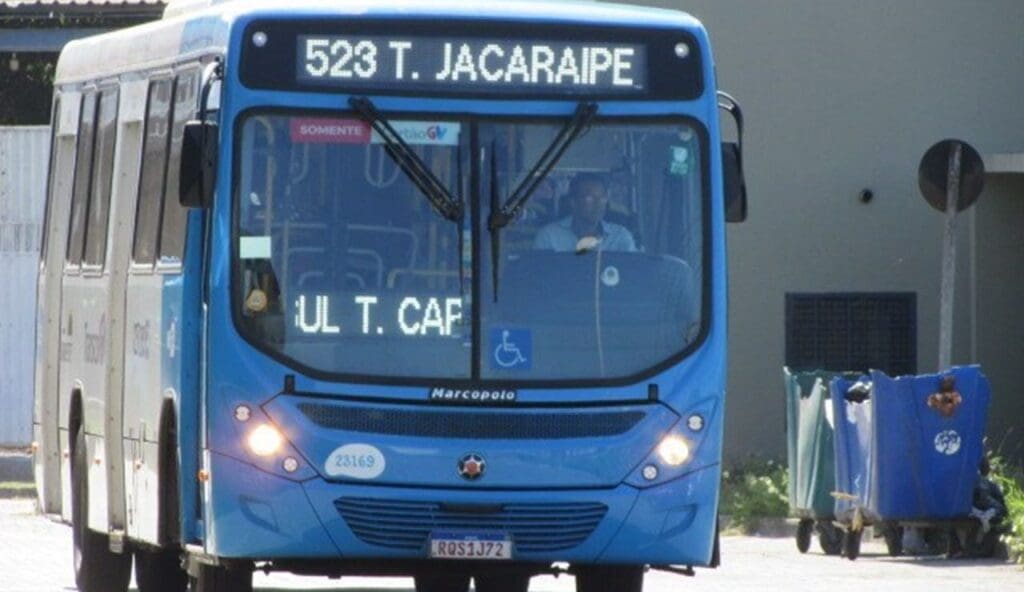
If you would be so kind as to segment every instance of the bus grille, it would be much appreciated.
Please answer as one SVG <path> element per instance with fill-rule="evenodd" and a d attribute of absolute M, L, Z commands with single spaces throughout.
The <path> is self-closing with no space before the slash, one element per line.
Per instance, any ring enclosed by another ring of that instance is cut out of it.
<path fill-rule="evenodd" d="M 405 410 L 311 403 L 302 403 L 297 406 L 303 414 L 320 427 L 354 432 L 426 437 L 480 439 L 564 439 L 614 436 L 628 432 L 646 416 L 642 410 L 562 413 L 496 412 L 465 412 L 461 413 Z"/>
<path fill-rule="evenodd" d="M 365 543 L 385 547 L 408 550 L 419 550 L 425 547 L 430 531 L 438 530 L 502 531 L 510 534 L 517 552 L 547 552 L 569 549 L 582 543 L 594 530 L 607 512 L 607 507 L 599 503 L 569 503 L 509 504 L 480 509 L 447 509 L 445 505 L 437 502 L 415 502 L 346 497 L 337 499 L 334 503 L 338 511 L 354 534 Z"/>

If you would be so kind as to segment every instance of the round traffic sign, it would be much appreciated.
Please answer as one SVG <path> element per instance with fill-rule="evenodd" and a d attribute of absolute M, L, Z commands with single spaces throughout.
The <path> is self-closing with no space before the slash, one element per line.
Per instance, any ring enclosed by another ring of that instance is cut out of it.
<path fill-rule="evenodd" d="M 961 148 L 959 187 L 959 194 L 956 201 L 957 211 L 963 211 L 975 203 L 984 187 L 984 165 L 978 152 L 968 143 L 954 139 L 947 139 L 933 145 L 923 156 L 919 166 L 919 187 L 926 201 L 934 208 L 942 212 L 946 212 L 950 159 L 951 155 L 958 144 Z"/>

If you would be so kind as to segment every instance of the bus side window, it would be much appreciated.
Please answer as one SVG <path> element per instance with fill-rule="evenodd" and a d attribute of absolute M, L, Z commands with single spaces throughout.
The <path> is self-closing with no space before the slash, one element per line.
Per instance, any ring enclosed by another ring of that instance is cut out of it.
<path fill-rule="evenodd" d="M 95 91 L 90 91 L 83 94 L 79 129 L 74 183 L 71 208 L 71 222 L 66 254 L 67 263 L 73 267 L 79 266 L 82 259 L 87 212 L 92 175 L 97 96 Z"/>
<path fill-rule="evenodd" d="M 164 188 L 167 165 L 167 156 L 170 132 L 171 99 L 173 95 L 174 83 L 173 79 L 153 80 L 149 86 L 145 127 L 142 168 L 140 174 L 138 204 L 133 249 L 133 260 L 136 265 L 152 266 L 155 260 L 157 237 L 164 196 Z"/>
<path fill-rule="evenodd" d="M 177 198 L 179 191 L 179 171 L 183 136 L 185 124 L 196 117 L 198 95 L 197 91 L 199 74 L 199 70 L 192 70 L 179 75 L 174 94 L 173 123 L 171 129 L 171 138 L 167 171 L 166 190 L 163 206 L 162 224 L 159 243 L 159 261 L 170 263 L 180 263 L 183 256 L 185 237 L 185 224 L 187 216 L 187 209 L 181 206 Z"/>
<path fill-rule="evenodd" d="M 84 262 L 86 266 L 102 267 L 105 261 L 114 163 L 114 152 L 117 130 L 117 113 L 119 93 L 117 88 L 102 91 L 100 96 L 98 118 L 96 126 L 96 136 L 93 171 L 92 198 L 89 205 L 84 250 Z"/>

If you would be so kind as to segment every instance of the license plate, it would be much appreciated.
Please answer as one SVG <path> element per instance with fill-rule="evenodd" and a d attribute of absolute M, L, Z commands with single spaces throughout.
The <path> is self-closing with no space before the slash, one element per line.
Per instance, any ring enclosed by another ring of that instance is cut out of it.
<path fill-rule="evenodd" d="M 490 533 L 447 531 L 436 531 L 431 533 L 430 540 L 430 557 L 441 559 L 470 559 L 493 560 L 512 560 L 512 543 L 510 538 L 507 534 L 499 532 Z"/>

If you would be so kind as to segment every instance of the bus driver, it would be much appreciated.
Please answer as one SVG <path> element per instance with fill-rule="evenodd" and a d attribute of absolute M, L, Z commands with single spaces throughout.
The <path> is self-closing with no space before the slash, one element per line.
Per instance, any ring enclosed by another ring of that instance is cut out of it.
<path fill-rule="evenodd" d="M 602 251 L 616 251 L 633 252 L 637 250 L 634 239 L 630 231 L 623 226 L 603 220 L 608 205 L 608 183 L 604 176 L 594 173 L 579 173 L 570 181 L 569 196 L 571 215 L 545 226 L 538 232 L 534 242 L 534 248 L 540 250 L 551 250 L 561 252 L 580 252 L 593 249 L 598 245 Z"/>

